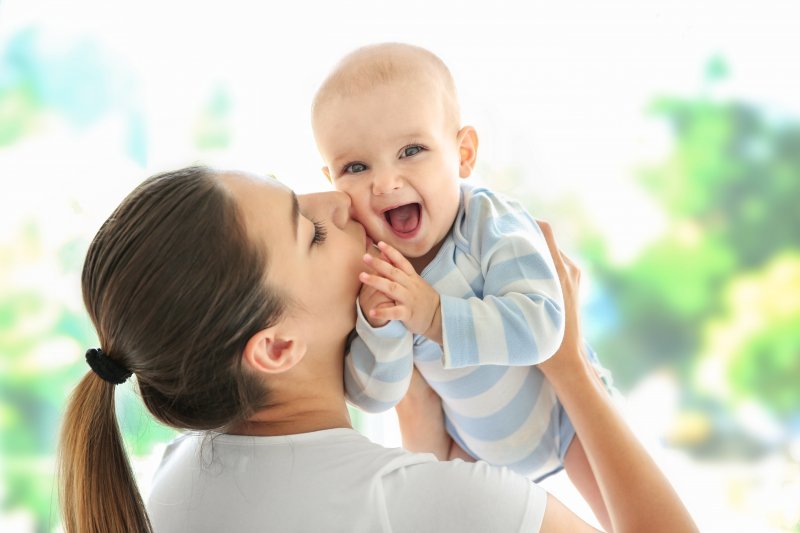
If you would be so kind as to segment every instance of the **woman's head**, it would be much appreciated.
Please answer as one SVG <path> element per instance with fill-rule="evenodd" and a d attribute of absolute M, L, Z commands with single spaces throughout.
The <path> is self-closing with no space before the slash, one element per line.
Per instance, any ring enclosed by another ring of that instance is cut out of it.
<path fill-rule="evenodd" d="M 256 247 L 267 250 L 271 259 L 266 272 L 267 285 L 280 288 L 286 303 L 281 327 L 265 332 L 298 340 L 310 353 L 326 352 L 333 345 L 343 342 L 355 323 L 355 299 L 361 284 L 357 276 L 364 268 L 362 257 L 367 247 L 367 238 L 362 226 L 350 218 L 350 199 L 342 192 L 328 192 L 296 196 L 292 191 L 273 179 L 266 179 L 244 174 L 226 174 L 221 181 L 237 201 L 248 235 Z"/>
<path fill-rule="evenodd" d="M 247 236 L 237 204 L 214 172 L 205 168 L 195 167 L 153 176 L 134 190 L 104 223 L 89 247 L 82 276 L 84 301 L 104 352 L 136 374 L 141 395 L 149 410 L 162 421 L 175 427 L 199 429 L 218 428 L 266 401 L 264 386 L 254 376 L 242 371 L 240 354 L 250 336 L 279 319 L 285 309 L 285 300 L 278 290 L 264 282 L 269 260 L 264 249 L 254 246 Z"/>
<path fill-rule="evenodd" d="M 101 227 L 88 251 L 83 272 L 84 303 L 94 323 L 104 352 L 136 374 L 143 399 L 155 416 L 177 428 L 216 429 L 266 404 L 263 383 L 242 367 L 242 354 L 253 337 L 283 321 L 292 320 L 294 338 L 303 345 L 335 342 L 344 338 L 354 322 L 354 301 L 359 285 L 357 276 L 365 246 L 363 228 L 349 219 L 347 196 L 337 193 L 298 196 L 278 182 L 241 173 L 218 172 L 199 166 L 153 176 L 134 190 Z"/>
<path fill-rule="evenodd" d="M 354 302 L 359 286 L 357 275 L 365 245 L 363 228 L 349 220 L 347 196 L 337 192 L 296 198 L 290 190 L 271 179 L 264 180 L 240 173 L 220 172 L 203 167 L 192 167 L 150 177 L 128 196 L 101 227 L 87 251 L 82 278 L 84 302 L 97 331 L 101 349 L 112 360 L 135 373 L 141 395 L 148 409 L 164 423 L 184 429 L 218 429 L 233 425 L 270 403 L 270 381 L 258 365 L 259 348 L 267 347 L 267 358 L 278 360 L 293 349 L 289 367 L 266 370 L 285 371 L 315 347 L 343 342 L 354 321 Z M 120 523 L 149 528 L 124 452 L 114 414 L 113 386 L 89 371 L 75 390 L 64 419 L 61 443 L 62 506 L 67 530 L 115 530 Z M 99 491 L 107 493 L 110 486 L 114 495 L 105 511 L 86 503 Z"/>

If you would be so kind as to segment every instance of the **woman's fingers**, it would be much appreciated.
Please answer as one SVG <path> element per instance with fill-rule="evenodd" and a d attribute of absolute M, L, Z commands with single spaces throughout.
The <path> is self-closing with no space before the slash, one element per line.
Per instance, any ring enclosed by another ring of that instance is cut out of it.
<path fill-rule="evenodd" d="M 559 275 L 561 275 L 565 268 L 561 252 L 558 247 L 550 225 L 544 221 L 538 220 L 537 222 L 542 232 L 550 252 L 551 257 L 552 257 Z"/>
<path fill-rule="evenodd" d="M 576 285 L 579 283 L 581 274 L 580 268 L 577 265 L 571 258 L 562 252 L 559 252 L 560 257 L 563 262 L 565 266 L 565 271 L 571 281 Z"/>
<path fill-rule="evenodd" d="M 546 221 L 536 220 L 539 226 L 547 243 L 551 256 L 553 259 L 557 272 L 563 283 L 571 283 L 577 286 L 580 278 L 580 270 L 576 264 L 565 254 L 559 249 L 551 227 Z"/>

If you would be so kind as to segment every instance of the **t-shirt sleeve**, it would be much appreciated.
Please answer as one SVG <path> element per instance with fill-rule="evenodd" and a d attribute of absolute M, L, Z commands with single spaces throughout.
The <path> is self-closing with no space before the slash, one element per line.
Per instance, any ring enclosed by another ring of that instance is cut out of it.
<path fill-rule="evenodd" d="M 382 485 L 386 507 L 386 515 L 393 532 L 437 531 L 444 532 L 539 532 L 546 507 L 547 493 L 540 486 L 506 468 L 494 467 L 485 462 L 467 463 L 460 460 L 441 462 L 432 462 L 405 466 L 389 472 L 382 477 Z"/>

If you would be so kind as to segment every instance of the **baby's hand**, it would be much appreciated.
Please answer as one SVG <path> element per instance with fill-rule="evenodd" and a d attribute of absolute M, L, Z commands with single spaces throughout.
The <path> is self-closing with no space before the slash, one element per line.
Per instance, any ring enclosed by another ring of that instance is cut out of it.
<path fill-rule="evenodd" d="M 362 284 L 358 300 L 362 312 L 371 326 L 376 328 L 384 325 L 388 323 L 388 319 L 375 317 L 371 312 L 371 310 L 394 306 L 394 302 L 381 292 L 366 284 Z M 377 246 L 369 249 L 368 253 L 373 256 L 378 256 L 382 255 Z M 368 271 L 374 274 L 374 270 L 370 267 Z"/>
<path fill-rule="evenodd" d="M 389 319 L 376 318 L 372 313 L 373 310 L 394 306 L 394 302 L 379 291 L 363 283 L 359 295 L 359 302 L 362 312 L 371 326 L 376 328 L 385 325 Z"/>
<path fill-rule="evenodd" d="M 415 271 L 412 265 L 395 249 L 381 241 L 378 246 L 382 253 L 380 258 L 365 254 L 363 261 L 374 270 L 373 274 L 362 272 L 359 277 L 363 284 L 380 292 L 394 304 L 370 309 L 368 319 L 385 320 L 401 320 L 412 333 L 423 335 L 441 345 L 441 319 L 439 294 L 423 279 Z"/>

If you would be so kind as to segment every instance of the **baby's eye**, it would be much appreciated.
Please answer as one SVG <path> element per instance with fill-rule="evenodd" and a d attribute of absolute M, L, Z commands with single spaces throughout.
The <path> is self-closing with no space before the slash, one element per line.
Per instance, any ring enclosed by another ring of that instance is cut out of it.
<path fill-rule="evenodd" d="M 362 163 L 357 162 L 355 163 L 351 163 L 345 166 L 342 173 L 348 174 L 352 174 L 359 173 L 363 172 L 367 170 L 367 166 Z"/>
<path fill-rule="evenodd" d="M 314 228 L 314 234 L 311 242 L 311 246 L 319 245 L 325 242 L 327 235 L 327 231 L 323 223 L 312 219 L 312 221 Z"/>
<path fill-rule="evenodd" d="M 417 145 L 410 145 L 405 147 L 401 151 L 400 158 L 410 157 L 415 155 L 424 150 L 423 146 Z"/>

